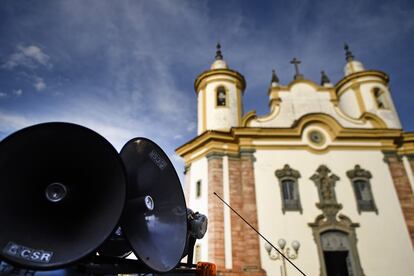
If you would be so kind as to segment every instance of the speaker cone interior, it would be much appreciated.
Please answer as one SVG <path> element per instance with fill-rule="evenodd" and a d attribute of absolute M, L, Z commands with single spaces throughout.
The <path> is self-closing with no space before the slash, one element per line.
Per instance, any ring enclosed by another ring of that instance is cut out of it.
<path fill-rule="evenodd" d="M 121 151 L 121 156 L 127 172 L 128 182 L 128 189 L 127 200 L 121 222 L 121 227 L 136 256 L 151 269 L 160 272 L 167 272 L 174 268 L 179 262 L 184 252 L 187 235 L 187 224 L 185 200 L 180 182 L 176 172 L 170 160 L 160 147 L 150 140 L 143 138 L 135 138 L 128 142 Z"/>
<path fill-rule="evenodd" d="M 24 267 L 39 269 L 50 269 L 63 266 L 76 261 L 92 252 L 107 239 L 118 223 L 125 203 L 126 187 L 126 179 L 123 164 L 117 152 L 108 141 L 94 131 L 78 125 L 67 123 L 45 123 L 23 129 L 5 138 L 0 144 L 0 257 Z"/>

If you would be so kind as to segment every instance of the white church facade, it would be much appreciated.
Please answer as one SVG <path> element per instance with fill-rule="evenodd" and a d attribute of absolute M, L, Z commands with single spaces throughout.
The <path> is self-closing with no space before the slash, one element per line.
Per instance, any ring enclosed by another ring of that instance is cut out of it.
<path fill-rule="evenodd" d="M 279 246 L 306 275 L 376 275 L 412 275 L 414 271 L 414 133 L 404 132 L 392 99 L 387 74 L 376 70 L 366 70 L 361 62 L 357 61 L 346 46 L 345 76 L 338 83 L 332 84 L 323 72 L 321 84 L 305 79 L 299 71 L 296 58 L 292 62 L 296 67 L 295 79 L 286 86 L 280 84 L 274 71 L 268 93 L 270 110 L 266 116 L 257 116 L 254 111 L 243 113 L 243 96 L 246 85 L 244 76 L 228 67 L 218 45 L 216 57 L 210 69 L 200 74 L 195 81 L 198 109 L 198 136 L 175 150 L 185 161 L 185 188 L 188 206 L 207 215 L 209 219 L 209 228 L 205 238 L 197 242 L 194 258 L 216 263 L 220 275 L 301 275 L 293 266 L 277 257 L 277 253 L 212 193 L 216 192 L 275 245 Z"/>

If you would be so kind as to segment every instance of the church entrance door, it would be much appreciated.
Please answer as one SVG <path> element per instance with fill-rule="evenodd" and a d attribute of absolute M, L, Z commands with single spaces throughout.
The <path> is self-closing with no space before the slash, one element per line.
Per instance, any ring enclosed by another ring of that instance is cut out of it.
<path fill-rule="evenodd" d="M 350 276 L 349 272 L 348 274 L 347 261 L 348 251 L 324 251 L 324 255 L 327 274 L 327 276 Z"/>
<path fill-rule="evenodd" d="M 321 234 L 321 238 L 323 254 L 326 271 L 326 276 L 355 276 L 355 263 L 351 247 L 350 246 L 349 238 L 347 234 L 343 232 L 339 231 L 328 231 Z"/>

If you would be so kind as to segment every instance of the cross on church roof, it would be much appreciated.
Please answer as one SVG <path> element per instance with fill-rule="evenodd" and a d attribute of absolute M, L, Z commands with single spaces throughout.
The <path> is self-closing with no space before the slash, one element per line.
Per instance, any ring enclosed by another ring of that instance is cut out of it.
<path fill-rule="evenodd" d="M 292 58 L 294 59 L 289 63 L 294 64 L 295 68 L 295 72 L 294 79 L 295 80 L 303 79 L 304 78 L 302 74 L 300 74 L 299 69 L 299 64 L 302 62 L 296 58 Z"/>

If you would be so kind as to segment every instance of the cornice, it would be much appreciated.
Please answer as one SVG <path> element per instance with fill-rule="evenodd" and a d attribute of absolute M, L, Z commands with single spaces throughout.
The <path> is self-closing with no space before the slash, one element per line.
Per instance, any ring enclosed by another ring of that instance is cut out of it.
<path fill-rule="evenodd" d="M 345 77 L 336 83 L 334 87 L 335 87 L 336 91 L 339 91 L 342 87 L 343 86 L 349 82 L 356 80 L 359 78 L 370 76 L 378 77 L 384 80 L 385 84 L 389 82 L 389 76 L 385 73 L 381 71 L 375 70 L 367 70 L 359 72 L 353 73 Z"/>
<path fill-rule="evenodd" d="M 244 91 L 246 87 L 246 82 L 244 76 L 238 72 L 234 70 L 230 69 L 211 69 L 213 70 L 208 70 L 203 72 L 195 79 L 194 86 L 195 92 L 198 93 L 199 87 L 199 86 L 203 80 L 207 78 L 212 76 L 225 75 L 232 77 L 239 81 L 241 86 L 240 88 L 243 92 Z"/>
<path fill-rule="evenodd" d="M 400 151 L 399 149 L 399 154 L 404 155 L 410 156 L 410 159 L 414 154 L 414 132 L 404 132 L 402 136 L 401 147 Z"/>
<path fill-rule="evenodd" d="M 297 84 L 307 84 L 313 87 L 316 91 L 320 91 L 325 92 L 333 91 L 336 89 L 333 87 L 328 87 L 319 85 L 311 80 L 303 79 L 292 80 L 288 85 L 285 86 L 281 85 L 275 87 L 271 87 L 268 91 L 268 95 L 270 95 L 273 91 L 280 92 L 278 91 L 283 91 L 285 92 L 290 91 L 293 86 Z"/>
<path fill-rule="evenodd" d="M 325 152 L 334 149 L 362 149 L 366 146 L 368 149 L 389 150 L 398 150 L 398 142 L 403 138 L 403 132 L 399 129 L 385 129 L 379 128 L 367 129 L 343 128 L 334 118 L 321 114 L 314 114 L 298 121 L 290 128 L 273 128 L 251 127 L 233 127 L 229 132 L 219 131 L 207 131 L 196 137 L 180 147 L 176 149 L 177 154 L 185 158 L 190 158 L 190 155 L 198 151 L 197 155 L 204 155 L 212 151 L 221 151 L 225 153 L 237 153 L 244 149 L 248 149 L 252 150 L 262 148 L 271 148 L 308 149 L 310 152 L 317 153 Z M 290 144 L 293 141 L 302 141 L 302 135 L 304 128 L 309 125 L 317 125 L 325 129 L 331 135 L 332 145 L 329 145 L 326 149 L 316 150 L 308 146 L 299 144 L 295 145 Z M 407 141 L 406 145 L 407 153 L 411 153 L 411 144 L 414 151 L 414 133 L 405 133 Z M 272 141 L 272 140 L 281 142 L 276 145 L 255 144 L 254 141 Z M 361 145 L 361 143 L 370 143 L 379 142 L 375 145 Z M 349 143 L 349 145 L 334 144 L 340 142 Z M 203 152 L 199 151 L 203 148 Z"/>

